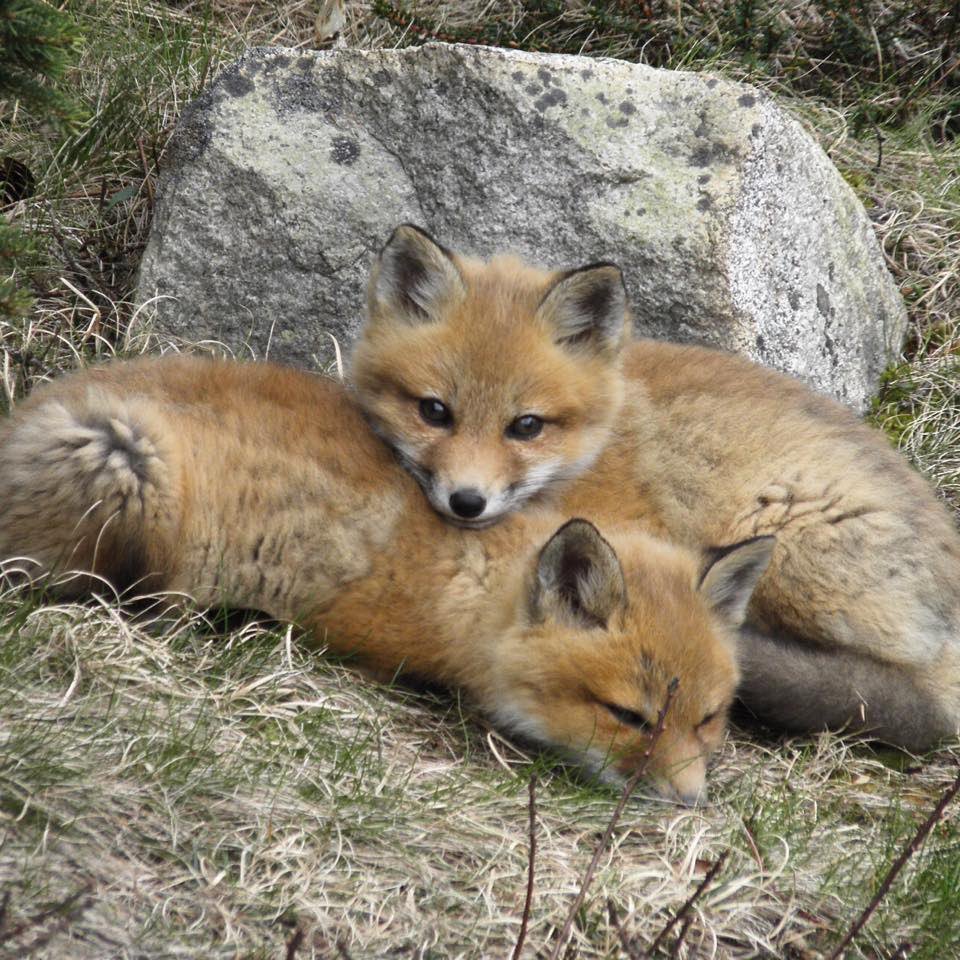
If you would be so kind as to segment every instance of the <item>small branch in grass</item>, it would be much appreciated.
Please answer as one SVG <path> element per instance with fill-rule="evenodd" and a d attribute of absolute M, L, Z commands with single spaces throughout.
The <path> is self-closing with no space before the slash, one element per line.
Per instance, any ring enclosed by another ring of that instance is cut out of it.
<path fill-rule="evenodd" d="M 528 814 L 529 826 L 528 871 L 526 892 L 519 934 L 512 956 L 512 960 L 519 960 L 526 937 L 530 914 L 534 887 L 535 869 L 536 841 L 536 775 L 532 773 L 529 783 L 529 791 Z"/>
<path fill-rule="evenodd" d="M 9 929 L 6 929 L 6 917 L 10 896 L 9 891 L 5 894 L 2 903 L 2 916 L 0 916 L 0 945 L 7 944 L 28 932 L 35 930 L 52 918 L 56 918 L 54 923 L 30 943 L 20 947 L 17 955 L 23 957 L 29 956 L 45 945 L 71 922 L 87 910 L 92 902 L 88 895 L 94 886 L 89 880 L 79 889 L 55 905 L 24 920 Z"/>
<path fill-rule="evenodd" d="M 630 797 L 640 781 L 645 776 L 653 752 L 664 730 L 665 719 L 679 684 L 678 678 L 673 678 L 668 685 L 664 704 L 658 715 L 657 723 L 649 739 L 646 750 L 637 769 L 624 786 L 620 799 L 596 848 L 581 881 L 580 889 L 568 913 L 558 938 L 549 956 L 549 960 L 557 960 L 569 936 L 576 916 L 583 903 L 602 854 L 610 842 L 614 830 Z"/>
<path fill-rule="evenodd" d="M 686 918 L 691 908 L 707 889 L 722 868 L 728 857 L 729 851 L 725 850 L 711 866 L 694 892 L 674 914 L 661 930 L 647 950 L 647 956 L 652 956 L 657 949 L 676 924 L 682 920 L 685 921 L 677 943 L 682 943 L 689 925 Z M 678 949 L 676 943 L 674 948 Z"/>
<path fill-rule="evenodd" d="M 385 0 L 375 0 L 373 7 L 374 14 L 403 29 L 428 40 L 435 40 L 447 43 L 478 43 L 482 41 L 461 38 L 438 30 L 433 26 Z"/>
<path fill-rule="evenodd" d="M 147 197 L 150 202 L 150 209 L 153 209 L 154 194 L 153 193 L 153 181 L 150 176 L 150 165 L 147 161 L 147 152 L 143 147 L 143 137 L 137 137 L 137 150 L 140 155 L 140 163 L 143 168 L 143 184 L 147 189 Z"/>
<path fill-rule="evenodd" d="M 105 294 L 90 272 L 75 259 L 69 248 L 69 241 L 65 234 L 61 231 L 57 222 L 53 221 L 50 225 L 51 232 L 59 245 L 63 258 L 75 275 L 85 278 L 98 293 Z"/>
<path fill-rule="evenodd" d="M 758 865 L 761 871 L 765 871 L 766 867 L 762 856 L 760 852 L 754 836 L 754 819 L 751 815 L 751 817 L 742 821 L 744 832 L 752 851 L 754 858 Z"/>
<path fill-rule="evenodd" d="M 872 899 L 848 931 L 836 949 L 830 955 L 828 960 L 838 960 L 847 948 L 863 928 L 889 891 L 895 879 L 912 856 L 919 848 L 943 814 L 947 806 L 960 790 L 960 771 L 953 782 L 944 792 L 927 818 L 920 826 L 912 838 L 891 866 Z"/>
<path fill-rule="evenodd" d="M 286 944 L 285 960 L 295 960 L 296 954 L 298 950 L 303 943 L 305 935 L 303 929 L 298 926 L 291 938 Z"/>
<path fill-rule="evenodd" d="M 672 960 L 679 957 L 679 951 L 686 937 L 693 919 L 692 914 L 688 914 L 684 920 L 679 933 L 674 943 L 671 948 L 670 956 Z"/>
<path fill-rule="evenodd" d="M 617 934 L 624 952 L 630 960 L 640 960 L 640 956 L 636 951 L 632 942 L 626 932 L 617 913 L 613 900 L 608 898 L 607 905 L 609 921 L 614 928 Z"/>

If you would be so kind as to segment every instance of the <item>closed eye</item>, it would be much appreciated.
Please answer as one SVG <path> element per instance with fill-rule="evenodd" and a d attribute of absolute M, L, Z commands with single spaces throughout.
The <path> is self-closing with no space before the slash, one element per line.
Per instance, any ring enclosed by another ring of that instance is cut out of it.
<path fill-rule="evenodd" d="M 709 724 L 718 717 L 721 712 L 721 708 L 706 714 L 697 726 L 697 729 Z"/>
<path fill-rule="evenodd" d="M 614 704 L 604 702 L 603 706 L 622 724 L 643 730 L 649 729 L 651 725 L 647 719 L 639 712 Z"/>

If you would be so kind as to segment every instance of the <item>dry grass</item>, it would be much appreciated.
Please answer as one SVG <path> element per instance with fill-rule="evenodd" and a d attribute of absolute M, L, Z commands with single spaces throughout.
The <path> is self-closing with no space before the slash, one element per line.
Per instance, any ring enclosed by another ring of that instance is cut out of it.
<path fill-rule="evenodd" d="M 508 957 L 519 932 L 528 868 L 527 783 L 538 775 L 536 880 L 525 957 L 547 955 L 617 798 L 491 730 L 466 704 L 377 687 L 309 649 L 285 628 L 258 626 L 222 631 L 195 615 L 172 612 L 162 624 L 135 622 L 109 604 L 64 607 L 8 593 L 0 597 L 0 885 L 0 957 L 286 957 Z M 568 956 L 614 957 L 627 955 L 606 908 L 612 899 L 629 946 L 640 956 L 725 850 L 729 859 L 692 911 L 683 945 L 667 937 L 660 957 L 820 957 L 864 905 L 897 852 L 955 773 L 957 748 L 917 762 L 826 736 L 793 740 L 746 728 L 730 736 L 712 771 L 712 806 L 694 812 L 640 799 L 631 802 L 581 911 Z M 34 118 L 18 116 L 5 145 L 41 174 L 38 194 L 6 210 L 45 243 L 45 265 L 33 279 L 38 299 L 30 318 L 0 324 L 0 395 L 10 404 L 41 379 L 102 357 L 165 349 L 142 325 L 142 306 L 127 299 L 152 212 L 155 173 L 176 115 L 220 65 L 247 44 L 314 45 L 315 2 L 89 2 L 70 4 L 91 32 L 74 80 L 94 110 L 89 126 L 64 144 Z M 611 9 L 651 10 L 644 54 L 654 62 L 716 69 L 771 86 L 820 140 L 867 205 L 912 313 L 915 335 L 885 384 L 874 415 L 955 503 L 960 497 L 960 403 L 955 359 L 960 349 L 960 149 L 929 134 L 950 93 L 935 77 L 914 91 L 934 53 L 927 22 L 936 3 L 907 11 L 902 45 L 849 79 L 824 43 L 833 28 L 809 2 L 755 4 L 787 32 L 773 56 L 724 28 L 737 4 L 684 3 L 608 4 Z M 930 959 L 960 954 L 960 824 L 949 810 L 849 955 L 892 958 L 903 943 Z M 525 44 L 637 57 L 638 37 L 616 26 L 599 31 L 586 2 L 531 24 L 529 10 L 550 4 L 429 1 L 416 7 L 433 32 L 520 37 Z M 375 15 L 373 3 L 348 2 L 346 42 L 366 46 L 422 40 L 424 28 Z M 874 122 L 885 138 L 879 167 Z M 873 3 L 883 17 L 902 5 Z"/>
<path fill-rule="evenodd" d="M 110 606 L 23 605 L 21 597 L 0 599 L 0 630 L 9 637 L 0 658 L 3 763 L 0 767 L 0 883 L 12 894 L 6 926 L 89 885 L 93 900 L 39 956 L 139 956 L 280 957 L 296 927 L 306 932 L 301 957 L 330 957 L 341 941 L 352 957 L 417 956 L 456 957 L 507 956 L 518 934 L 527 869 L 527 779 L 535 770 L 540 779 L 536 876 L 528 955 L 551 945 L 615 798 L 503 739 L 456 703 L 373 686 L 305 648 L 288 629 L 251 625 L 224 635 L 195 616 L 170 614 L 161 625 L 136 624 Z M 713 807 L 694 811 L 638 800 L 629 805 L 573 933 L 578 957 L 616 956 L 618 940 L 606 920 L 606 900 L 613 899 L 629 937 L 645 946 L 725 850 L 730 860 L 696 907 L 682 956 L 804 956 L 873 883 L 907 820 L 923 812 L 953 773 L 949 753 L 919 773 L 903 774 L 837 738 L 759 743 L 738 735 L 717 759 Z M 2 947 L 18 956 L 38 931 L 32 930 Z M 894 927 L 897 938 L 912 936 L 910 919 L 901 916 Z M 935 854 L 930 851 L 910 868 L 914 877 Z"/>

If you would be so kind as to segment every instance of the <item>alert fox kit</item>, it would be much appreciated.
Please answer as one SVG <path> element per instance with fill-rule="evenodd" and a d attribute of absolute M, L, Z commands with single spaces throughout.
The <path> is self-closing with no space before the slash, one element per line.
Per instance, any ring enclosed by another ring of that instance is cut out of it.
<path fill-rule="evenodd" d="M 526 505 L 548 501 L 570 515 L 642 529 L 694 548 L 775 533 L 777 541 L 768 570 L 759 582 L 739 644 L 742 699 L 757 715 L 798 731 L 829 727 L 863 729 L 893 744 L 919 750 L 957 732 L 960 716 L 960 544 L 952 520 L 924 481 L 876 434 L 838 404 L 812 392 L 795 381 L 736 357 L 701 348 L 631 340 L 623 281 L 616 265 L 598 264 L 563 273 L 536 270 L 509 256 L 483 263 L 451 253 L 415 226 L 397 228 L 374 267 L 369 288 L 367 325 L 353 355 L 352 374 L 358 397 L 376 431 L 394 447 L 438 514 L 463 527 L 486 528 Z"/>
<path fill-rule="evenodd" d="M 84 571 L 61 581 L 60 590 L 83 592 L 105 579 L 118 589 L 182 592 L 204 605 L 227 603 L 301 623 L 336 651 L 355 654 L 370 671 L 387 679 L 404 672 L 465 689 L 499 724 L 566 752 L 603 777 L 617 779 L 634 771 L 651 744 L 650 734 L 672 678 L 680 680 L 665 731 L 653 747 L 649 771 L 664 794 L 692 802 L 702 793 L 706 759 L 722 736 L 738 677 L 733 645 L 751 592 L 770 555 L 771 539 L 763 537 L 705 556 L 611 524 L 604 528 L 546 513 L 516 516 L 483 533 L 454 528 L 428 507 L 413 481 L 374 435 L 342 386 L 269 364 L 236 364 L 183 357 L 123 362 L 69 376 L 36 391 L 0 428 L 0 557 L 32 558 L 7 561 L 8 573 Z"/>

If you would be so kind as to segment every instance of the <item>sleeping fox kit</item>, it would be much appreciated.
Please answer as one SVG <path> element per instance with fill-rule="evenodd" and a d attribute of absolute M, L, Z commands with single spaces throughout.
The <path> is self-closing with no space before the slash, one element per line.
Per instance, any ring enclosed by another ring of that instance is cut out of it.
<path fill-rule="evenodd" d="M 394 450 L 435 511 L 451 523 L 473 531 L 500 523 L 518 510 L 533 516 L 543 503 L 600 525 L 644 531 L 697 550 L 768 534 L 777 536 L 769 567 L 757 586 L 739 642 L 742 700 L 760 717 L 800 732 L 827 727 L 861 730 L 896 745 L 919 751 L 959 731 L 960 701 L 960 543 L 951 517 L 926 483 L 885 441 L 839 404 L 789 378 L 734 356 L 699 347 L 631 339 L 627 301 L 619 268 L 606 262 L 563 272 L 541 271 L 507 255 L 483 262 L 456 255 L 414 226 L 396 229 L 374 266 L 368 289 L 368 319 L 352 358 L 353 389 L 373 428 Z"/>
<path fill-rule="evenodd" d="M 772 538 L 760 535 L 725 550 L 699 553 L 609 521 L 601 527 L 544 510 L 514 515 L 485 531 L 460 529 L 438 516 L 386 446 L 374 436 L 343 386 L 271 364 L 241 364 L 175 356 L 116 363 L 67 376 L 39 389 L 0 425 L 0 553 L 11 576 L 84 571 L 59 581 L 62 592 L 87 592 L 103 581 L 128 594 L 163 591 L 187 594 L 200 604 L 248 607 L 301 625 L 337 652 L 353 654 L 372 674 L 388 679 L 403 673 L 464 689 L 498 724 L 564 752 L 605 779 L 620 780 L 640 765 L 671 679 L 680 680 L 665 728 L 651 755 L 650 775 L 663 794 L 691 803 L 703 794 L 706 759 L 722 737 L 739 676 L 734 645 L 753 588 L 771 556 Z"/>

